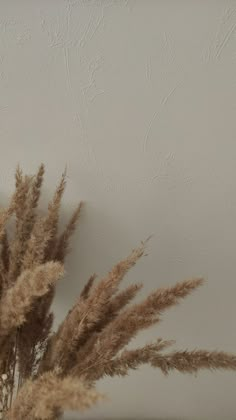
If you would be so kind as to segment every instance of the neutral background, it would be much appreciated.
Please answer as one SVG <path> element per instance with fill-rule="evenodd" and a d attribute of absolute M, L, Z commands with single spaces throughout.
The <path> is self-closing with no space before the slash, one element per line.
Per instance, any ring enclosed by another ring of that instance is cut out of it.
<path fill-rule="evenodd" d="M 18 161 L 29 172 L 35 171 L 42 160 L 48 168 L 42 206 L 46 203 L 66 163 L 68 167 L 68 186 L 62 209 L 62 223 L 80 199 L 86 200 L 79 231 L 73 239 L 73 251 L 67 262 L 67 276 L 59 286 L 56 304 L 57 324 L 61 320 L 89 275 L 95 271 L 101 275 L 150 234 L 154 235 L 148 247 L 149 256 L 143 259 L 127 277 L 124 286 L 135 280 L 145 282 L 143 295 L 161 285 L 168 285 L 189 277 L 203 275 L 208 283 L 178 307 L 165 314 L 163 321 L 158 327 L 138 337 L 132 346 L 160 337 L 177 340 L 176 348 L 192 348 L 223 349 L 236 352 L 236 128 L 236 2 L 223 0 L 149 1 L 119 1 L 9 0 L 0 3 L 0 132 L 1 138 L 0 179 L 3 204 L 13 188 L 13 172 Z M 103 418 L 236 419 L 236 374 L 223 372 L 201 373 L 196 377 L 173 374 L 166 378 L 159 372 L 145 367 L 124 379 L 106 379 L 97 386 L 109 395 L 110 401 L 84 414 L 81 418 Z M 67 419 L 79 418 L 72 413 Z"/>

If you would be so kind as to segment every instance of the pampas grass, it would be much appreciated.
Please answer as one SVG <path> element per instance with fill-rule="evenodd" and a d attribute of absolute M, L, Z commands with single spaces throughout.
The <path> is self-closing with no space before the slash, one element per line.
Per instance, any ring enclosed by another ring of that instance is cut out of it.
<path fill-rule="evenodd" d="M 41 217 L 37 212 L 45 169 L 42 163 L 35 175 L 24 175 L 20 167 L 15 168 L 15 190 L 8 206 L 0 212 L 0 398 L 0 417 L 9 420 L 51 420 L 60 418 L 65 409 L 82 410 L 87 409 L 104 397 L 95 390 L 96 381 L 105 376 L 126 375 L 143 364 L 148 364 L 166 374 L 172 371 L 194 373 L 202 369 L 236 369 L 236 356 L 221 351 L 191 350 L 178 350 L 166 351 L 175 342 L 159 338 L 139 349 L 127 350 L 126 346 L 140 331 L 158 323 L 164 311 L 177 304 L 203 284 L 203 278 L 188 279 L 173 286 L 155 290 L 139 303 L 131 304 L 143 285 L 135 283 L 120 291 L 120 286 L 125 275 L 146 252 L 146 241 L 115 265 L 104 278 L 98 279 L 95 274 L 91 275 L 74 304 L 57 330 L 53 331 L 53 315 L 50 308 L 55 292 L 57 281 L 63 276 L 65 259 L 70 249 L 70 239 L 76 228 L 82 208 L 82 203 L 78 204 L 63 231 L 59 234 L 59 213 L 61 202 L 66 185 L 66 172 L 63 173 L 52 199 L 49 204 L 47 213 Z M 8 228 L 11 221 L 16 225 L 13 237 L 9 239 Z"/>

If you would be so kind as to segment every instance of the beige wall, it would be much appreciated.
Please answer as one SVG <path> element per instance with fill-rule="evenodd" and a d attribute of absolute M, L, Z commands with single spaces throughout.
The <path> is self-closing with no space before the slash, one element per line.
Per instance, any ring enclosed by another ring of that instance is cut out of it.
<path fill-rule="evenodd" d="M 166 314 L 160 326 L 138 337 L 136 345 L 160 336 L 177 340 L 176 348 L 194 348 L 223 349 L 236 352 L 235 307 L 236 285 L 236 14 L 236 1 L 182 1 L 117 1 L 10 0 L 0 2 L 0 118 L 1 152 L 0 181 L 4 203 L 13 185 L 13 170 L 18 161 L 29 171 L 33 171 L 42 160 L 47 164 L 45 199 L 49 196 L 64 166 L 68 165 L 69 181 L 63 207 L 63 218 L 67 216 L 79 198 L 88 201 L 81 222 L 80 232 L 74 239 L 74 250 L 67 264 L 68 278 L 60 285 L 56 304 L 57 322 L 61 319 L 88 276 L 96 270 L 101 275 L 149 234 L 155 234 L 149 246 L 149 256 L 143 259 L 127 278 L 125 285 L 134 280 L 145 281 L 144 294 L 159 285 L 168 285 L 187 277 L 202 275 L 208 279 L 207 285 L 177 308 Z M 173 374 L 166 379 L 160 372 L 144 368 L 125 379 L 108 379 L 100 383 L 99 389 L 108 393 L 111 401 L 87 414 L 83 418 L 161 418 L 236 419 L 236 375 L 231 373 L 201 373 L 196 377 Z"/>

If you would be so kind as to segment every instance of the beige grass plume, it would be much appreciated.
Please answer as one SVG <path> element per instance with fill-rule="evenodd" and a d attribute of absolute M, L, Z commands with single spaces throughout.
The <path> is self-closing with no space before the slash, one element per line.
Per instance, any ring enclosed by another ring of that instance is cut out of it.
<path fill-rule="evenodd" d="M 202 369 L 227 369 L 236 370 L 236 355 L 226 353 L 222 351 L 192 350 L 178 350 L 166 351 L 175 342 L 158 338 L 138 349 L 127 349 L 128 342 L 142 330 L 158 323 L 164 311 L 180 302 L 200 286 L 203 282 L 202 278 L 188 279 L 169 287 L 159 287 L 138 303 L 132 303 L 142 286 L 141 282 L 132 284 L 124 289 L 120 289 L 123 278 L 146 252 L 146 241 L 119 262 L 101 280 L 94 274 L 88 280 L 74 304 L 57 330 L 53 331 L 53 315 L 51 307 L 57 281 L 63 276 L 65 259 L 70 249 L 70 239 L 75 230 L 81 213 L 82 202 L 76 207 L 62 232 L 59 232 L 59 211 L 66 184 L 66 171 L 62 176 L 45 215 L 41 216 L 37 211 L 45 172 L 44 165 L 40 165 L 35 175 L 25 175 L 18 165 L 15 175 L 15 190 L 8 206 L 0 210 L 0 389 L 0 418 L 11 420 L 49 420 L 58 419 L 65 409 L 82 410 L 87 409 L 103 398 L 94 388 L 96 381 L 105 376 L 126 375 L 143 364 L 148 364 L 166 374 L 172 371 L 178 371 L 184 373 L 194 373 Z M 15 225 L 14 236 L 7 234 L 11 223 Z"/>

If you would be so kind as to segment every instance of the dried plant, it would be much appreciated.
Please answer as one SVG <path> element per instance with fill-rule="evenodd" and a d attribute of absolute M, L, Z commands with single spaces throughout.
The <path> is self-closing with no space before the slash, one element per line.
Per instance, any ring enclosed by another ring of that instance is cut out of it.
<path fill-rule="evenodd" d="M 62 233 L 59 233 L 59 210 L 66 183 L 66 173 L 64 173 L 44 216 L 38 215 L 37 211 L 44 174 L 44 166 L 41 164 L 35 176 L 24 175 L 18 166 L 15 175 L 15 190 L 8 207 L 1 210 L 0 217 L 0 399 L 0 418 L 11 420 L 49 420 L 61 418 L 64 409 L 84 410 L 104 398 L 94 388 L 96 381 L 104 376 L 127 375 L 130 370 L 136 369 L 142 364 L 149 364 L 160 369 L 165 375 L 172 370 L 192 373 L 202 369 L 236 369 L 236 356 L 228 353 L 202 350 L 164 352 L 174 341 L 160 339 L 135 350 L 127 350 L 126 346 L 140 331 L 158 323 L 164 310 L 178 303 L 204 282 L 201 278 L 187 280 L 170 287 L 157 289 L 141 302 L 129 305 L 141 288 L 143 284 L 134 284 L 119 292 L 120 284 L 126 274 L 146 252 L 146 240 L 126 258 L 117 263 L 104 278 L 97 280 L 95 274 L 91 276 L 74 305 L 56 331 L 52 331 L 53 315 L 50 309 L 57 282 L 64 272 L 64 262 L 69 249 L 71 236 L 75 230 L 81 212 L 82 202 L 78 205 Z M 15 226 L 13 237 L 9 237 L 9 225 L 13 222 Z"/>

